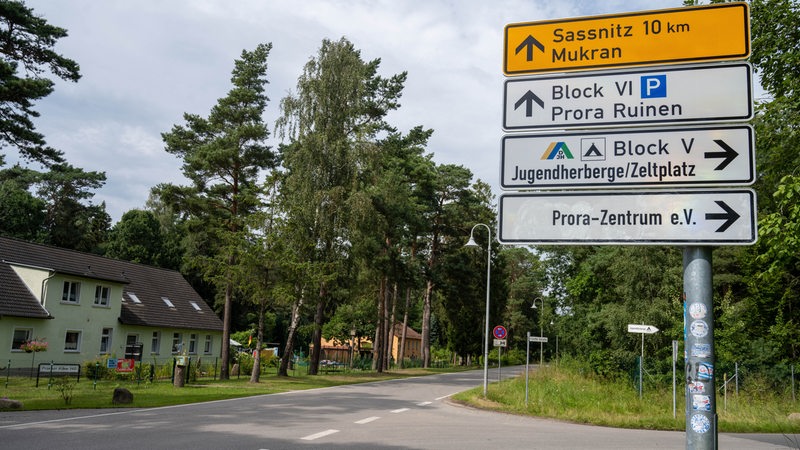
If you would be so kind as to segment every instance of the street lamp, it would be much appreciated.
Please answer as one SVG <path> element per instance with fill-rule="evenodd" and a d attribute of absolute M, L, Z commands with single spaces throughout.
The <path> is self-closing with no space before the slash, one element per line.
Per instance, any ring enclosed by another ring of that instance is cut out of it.
<path fill-rule="evenodd" d="M 488 379 L 489 335 L 490 297 L 490 278 L 491 256 L 491 230 L 489 226 L 482 223 L 478 223 L 472 227 L 469 240 L 465 245 L 465 247 L 479 247 L 475 241 L 473 235 L 475 228 L 479 226 L 484 226 L 487 230 L 487 269 L 486 292 L 485 330 L 484 331 L 484 366 L 483 389 L 483 395 L 485 399 L 487 397 Z"/>
<path fill-rule="evenodd" d="M 540 315 L 540 337 L 543 337 L 543 324 L 544 306 L 544 302 L 543 298 L 539 297 L 538 300 L 540 300 L 542 305 Z M 543 364 L 543 343 L 540 339 L 540 368 Z M 537 309 L 536 304 L 536 299 L 534 299 L 531 308 L 533 309 Z"/>

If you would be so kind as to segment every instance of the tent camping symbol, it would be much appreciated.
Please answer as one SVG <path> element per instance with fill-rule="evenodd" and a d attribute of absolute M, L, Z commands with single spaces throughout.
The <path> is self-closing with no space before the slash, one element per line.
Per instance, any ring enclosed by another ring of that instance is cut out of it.
<path fill-rule="evenodd" d="M 605 138 L 585 138 L 581 140 L 581 160 L 586 161 L 605 161 L 605 153 L 606 145 Z"/>

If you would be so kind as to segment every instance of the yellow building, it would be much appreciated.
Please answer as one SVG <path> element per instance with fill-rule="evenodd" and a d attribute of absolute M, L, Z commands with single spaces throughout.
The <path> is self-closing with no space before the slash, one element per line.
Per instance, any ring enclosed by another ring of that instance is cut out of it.
<path fill-rule="evenodd" d="M 322 348 L 321 360 L 333 361 L 345 363 L 350 361 L 352 350 L 352 357 L 370 357 L 372 352 L 373 345 L 371 340 L 367 339 L 362 339 L 351 342 L 340 343 L 338 342 L 327 340 L 323 338 L 321 342 L 321 350 Z M 403 357 L 409 359 L 421 358 L 421 335 L 410 327 L 406 327 L 406 337 Z M 391 355 L 393 361 L 398 361 L 402 336 L 403 324 L 398 323 L 394 325 L 391 347 Z"/>

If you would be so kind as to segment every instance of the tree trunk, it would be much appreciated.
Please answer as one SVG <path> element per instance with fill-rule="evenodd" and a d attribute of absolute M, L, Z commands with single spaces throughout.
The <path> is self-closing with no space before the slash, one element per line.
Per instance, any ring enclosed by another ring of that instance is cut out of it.
<path fill-rule="evenodd" d="M 402 356 L 398 353 L 397 357 L 393 354 L 395 331 L 395 321 L 397 297 L 397 284 L 394 283 L 391 296 L 391 313 L 388 318 L 387 323 L 387 346 L 386 344 L 387 352 L 387 368 L 391 368 L 391 362 L 394 357 L 397 365 L 397 358 L 402 359 Z"/>
<path fill-rule="evenodd" d="M 373 343 L 373 370 L 379 373 L 383 372 L 384 368 L 384 330 L 385 324 L 384 319 L 386 304 L 385 306 L 386 277 L 381 277 L 378 299 L 377 319 L 375 335 L 375 339 Z"/>
<path fill-rule="evenodd" d="M 299 325 L 300 313 L 304 300 L 302 291 L 292 307 L 291 318 L 287 339 L 283 355 L 281 359 L 278 375 L 284 377 L 288 376 L 288 367 L 292 357 L 293 357 L 293 351 L 295 335 Z"/>
<path fill-rule="evenodd" d="M 229 373 L 230 349 L 231 320 L 232 298 L 232 293 L 233 287 L 232 283 L 228 282 L 225 287 L 223 321 L 223 328 L 221 352 L 221 359 L 220 380 L 227 380 L 230 378 Z"/>
<path fill-rule="evenodd" d="M 266 301 L 263 298 L 259 303 L 259 312 L 257 336 L 257 341 L 256 350 L 254 358 L 254 362 L 251 374 L 250 381 L 252 383 L 260 383 L 261 359 L 261 351 L 264 333 L 264 313 L 266 305 Z"/>
<path fill-rule="evenodd" d="M 431 308 L 431 299 L 433 288 L 433 280 L 427 280 L 423 304 L 423 312 L 422 319 L 423 325 L 421 342 L 422 362 L 424 368 L 428 368 L 430 365 L 430 330 Z"/>
<path fill-rule="evenodd" d="M 399 349 L 399 353 L 400 357 L 399 366 L 401 369 L 404 368 L 404 360 L 406 339 L 406 335 L 408 320 L 408 313 L 410 305 L 411 289 L 410 287 L 406 287 L 406 297 L 405 306 L 402 325 L 402 330 Z"/>
<path fill-rule="evenodd" d="M 321 354 L 321 347 L 322 329 L 324 317 L 325 299 L 327 294 L 325 285 L 323 283 L 320 288 L 314 319 L 314 328 L 312 334 L 312 349 L 309 364 L 309 375 L 317 375 L 319 372 L 319 365 Z"/>

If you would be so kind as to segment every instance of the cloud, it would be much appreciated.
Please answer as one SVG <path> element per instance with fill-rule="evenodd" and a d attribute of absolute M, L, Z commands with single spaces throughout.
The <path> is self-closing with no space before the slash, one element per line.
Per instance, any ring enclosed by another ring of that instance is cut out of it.
<path fill-rule="evenodd" d="M 136 0 L 72 0 L 68 2 L 30 0 L 25 3 L 52 24 L 68 29 L 69 36 L 59 41 L 56 50 L 81 64 L 82 79 L 77 83 L 58 81 L 55 92 L 35 105 L 42 115 L 36 124 L 52 146 L 64 151 L 69 162 L 86 170 L 105 170 L 109 181 L 96 195 L 95 201 L 106 201 L 107 209 L 116 222 L 127 209 L 143 207 L 151 187 L 163 182 L 183 183 L 179 160 L 163 151 L 160 134 L 183 122 L 183 112 L 207 116 L 212 106 L 229 91 L 232 65 L 243 49 L 252 49 L 260 43 L 273 42 L 269 61 L 267 93 L 271 100 L 265 116 L 270 126 L 278 116 L 279 100 L 294 88 L 305 63 L 316 54 L 322 40 L 346 37 L 361 51 L 364 60 L 381 59 L 381 75 L 409 72 L 400 108 L 388 117 L 403 132 L 417 125 L 435 129 L 429 148 L 437 162 L 463 165 L 498 191 L 502 103 L 502 28 L 509 23 L 678 6 L 681 1 L 587 1 L 499 0 L 490 2 L 474 0 L 387 1 L 259 0 Z M 272 136 L 269 145 L 277 146 L 276 136 Z"/>

